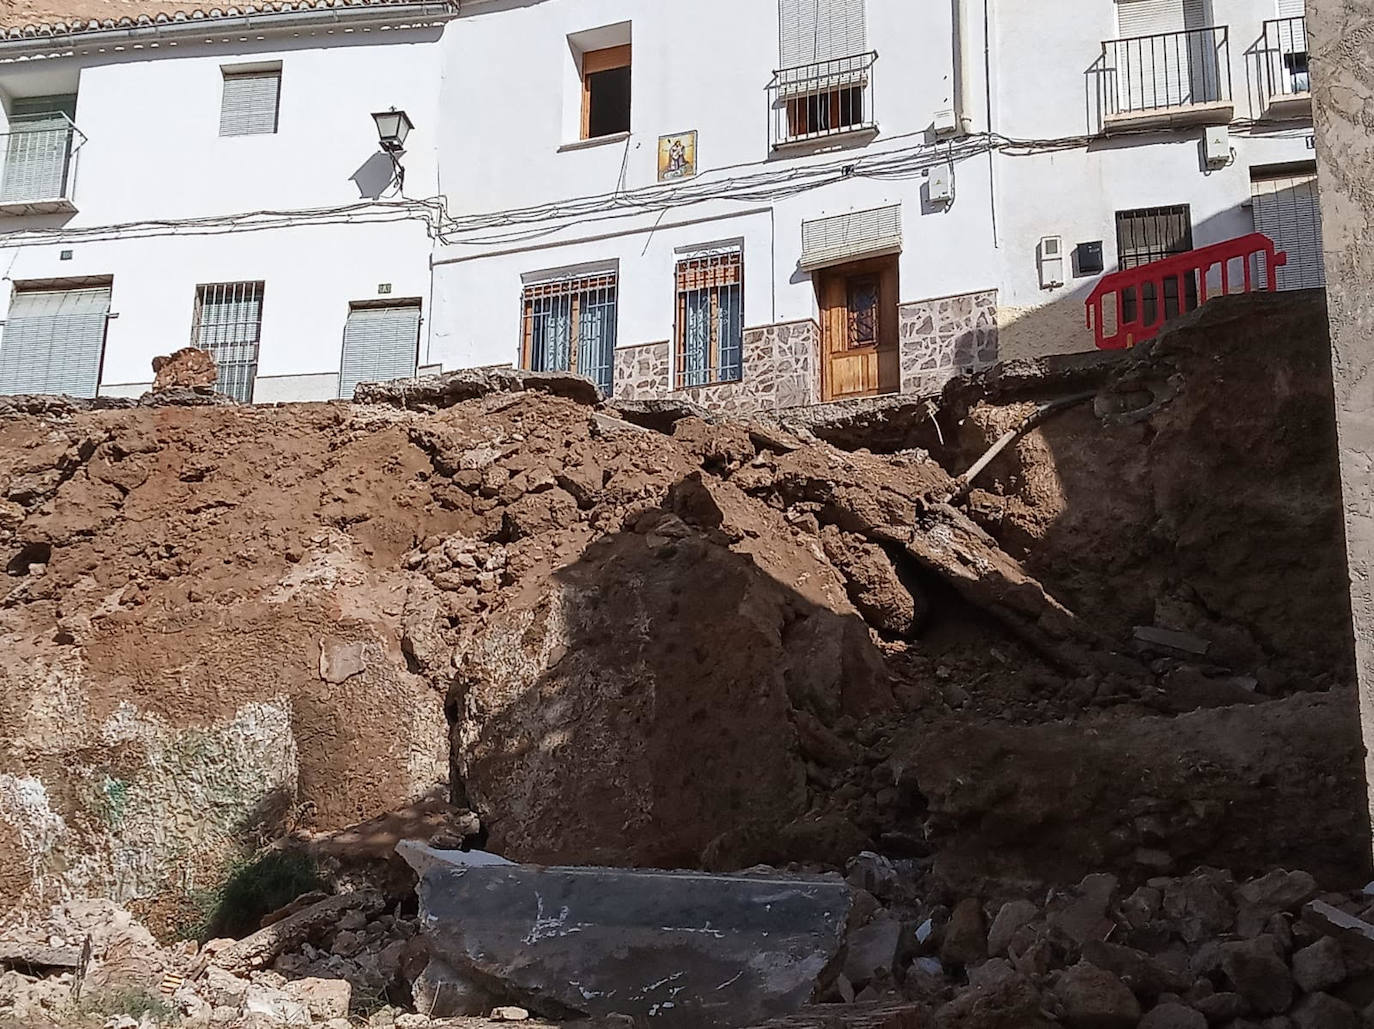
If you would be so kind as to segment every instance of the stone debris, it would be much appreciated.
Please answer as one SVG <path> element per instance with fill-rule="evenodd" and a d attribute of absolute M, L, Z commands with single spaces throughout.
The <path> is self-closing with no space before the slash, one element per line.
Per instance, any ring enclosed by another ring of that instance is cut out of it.
<path fill-rule="evenodd" d="M 155 374 L 152 390 L 155 394 L 173 388 L 209 390 L 218 381 L 218 371 L 213 356 L 206 350 L 188 346 L 176 351 L 170 355 L 153 357 L 152 369 Z"/>

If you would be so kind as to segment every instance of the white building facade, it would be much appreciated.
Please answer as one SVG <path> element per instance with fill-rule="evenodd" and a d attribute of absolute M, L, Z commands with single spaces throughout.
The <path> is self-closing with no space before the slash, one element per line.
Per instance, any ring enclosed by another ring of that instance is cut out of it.
<path fill-rule="evenodd" d="M 151 357 L 191 342 L 216 352 L 226 390 L 256 402 L 349 396 L 356 380 L 503 363 L 582 372 L 620 400 L 678 396 L 726 411 L 772 409 L 879 394 L 933 392 L 951 375 L 1019 357 L 1092 348 L 1083 302 L 1102 273 L 1264 230 L 1289 252 L 1282 288 L 1322 284 L 1302 0 L 963 0 L 934 4 L 892 0 L 466 0 L 461 3 L 341 3 L 0 38 L 0 87 L 9 124 L 0 192 L 0 265 L 8 315 L 0 336 L 0 390 L 134 394 L 147 387 Z M 398 180 L 368 115 L 394 107 L 413 120 Z"/>

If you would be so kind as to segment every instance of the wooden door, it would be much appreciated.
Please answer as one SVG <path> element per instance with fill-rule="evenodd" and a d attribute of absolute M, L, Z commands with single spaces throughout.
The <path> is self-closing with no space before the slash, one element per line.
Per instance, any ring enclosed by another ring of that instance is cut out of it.
<path fill-rule="evenodd" d="M 826 268 L 816 275 L 822 334 L 822 396 L 825 401 L 898 391 L 900 373 L 898 351 L 897 301 L 899 289 L 897 255 Z"/>

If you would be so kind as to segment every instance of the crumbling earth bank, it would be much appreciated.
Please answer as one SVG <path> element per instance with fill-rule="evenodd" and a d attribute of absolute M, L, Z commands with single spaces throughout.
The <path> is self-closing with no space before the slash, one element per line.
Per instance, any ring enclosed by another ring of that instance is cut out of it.
<path fill-rule="evenodd" d="M 1247 548 L 1272 589 L 1291 599 L 1326 595 L 1339 541 L 1312 532 L 1316 471 L 1269 467 L 1263 532 L 1235 518 L 1231 496 L 1131 472 L 1134 451 L 1146 447 L 1152 467 L 1198 461 L 1197 392 L 1227 405 L 1226 382 L 1242 383 L 1246 407 L 1320 406 L 1315 367 L 1265 337 L 1268 310 L 1246 323 L 1254 346 L 1176 347 L 1101 373 L 1096 410 L 1073 413 L 1103 478 L 1133 477 L 1137 488 L 1114 492 L 1123 524 L 1149 524 L 1146 546 L 1089 548 L 1080 573 L 1052 531 L 1076 509 L 1077 496 L 1013 540 L 988 505 L 1016 511 L 1015 476 L 1051 478 L 1054 455 L 1018 447 L 1019 466 L 994 472 L 966 509 L 948 504 L 955 480 L 923 452 L 847 452 L 776 425 L 656 415 L 657 432 L 623 421 L 573 382 L 455 376 L 438 389 L 374 388 L 372 405 L 96 409 L 24 404 L 0 424 L 0 540 L 9 577 L 0 617 L 0 851 L 0 904 L 21 909 L 88 892 L 160 904 L 209 879 L 240 848 L 294 829 L 330 831 L 385 814 L 440 783 L 480 814 L 488 846 L 520 860 L 737 869 L 757 863 L 839 866 L 864 847 L 929 862 L 968 882 L 1007 877 L 1073 879 L 1101 864 L 1137 879 L 1221 853 L 1241 875 L 1290 858 L 1341 884 L 1363 874 L 1358 725 L 1345 679 L 1307 643 L 1341 634 L 1340 607 L 1303 606 L 1310 633 L 1274 632 L 1274 605 L 1225 604 L 1185 575 L 1197 618 L 1135 602 L 1141 579 L 1174 598 L 1179 572 L 1206 566 L 1194 540 L 1224 537 L 1232 568 Z M 1192 650 L 1133 640 L 1134 625 L 1196 632 Z M 1229 370 L 1258 352 L 1281 368 L 1262 379 Z M 1312 560 L 1268 560 L 1308 549 Z"/>

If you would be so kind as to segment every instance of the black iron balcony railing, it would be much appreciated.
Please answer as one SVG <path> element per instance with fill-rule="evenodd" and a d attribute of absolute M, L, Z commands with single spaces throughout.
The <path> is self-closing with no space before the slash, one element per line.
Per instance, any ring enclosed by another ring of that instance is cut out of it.
<path fill-rule="evenodd" d="M 1261 83 L 1266 107 L 1290 100 L 1296 101 L 1310 98 L 1310 86 L 1306 19 L 1300 16 L 1268 20 L 1264 24 L 1264 35 L 1258 51 Z"/>
<path fill-rule="evenodd" d="M 64 114 L 19 115 L 11 119 L 7 132 L 0 133 L 0 212 L 60 210 L 71 209 L 77 151 L 86 138 Z"/>
<path fill-rule="evenodd" d="M 1229 48 L 1229 31 L 1226 25 L 1105 41 L 1103 45 L 1102 66 L 1105 72 L 1105 114 L 1110 119 L 1199 106 L 1229 104 L 1233 100 Z"/>
<path fill-rule="evenodd" d="M 878 55 L 875 51 L 776 71 L 768 87 L 770 122 L 770 144 L 772 148 L 818 140 L 850 133 L 875 130 L 873 67 Z"/>

